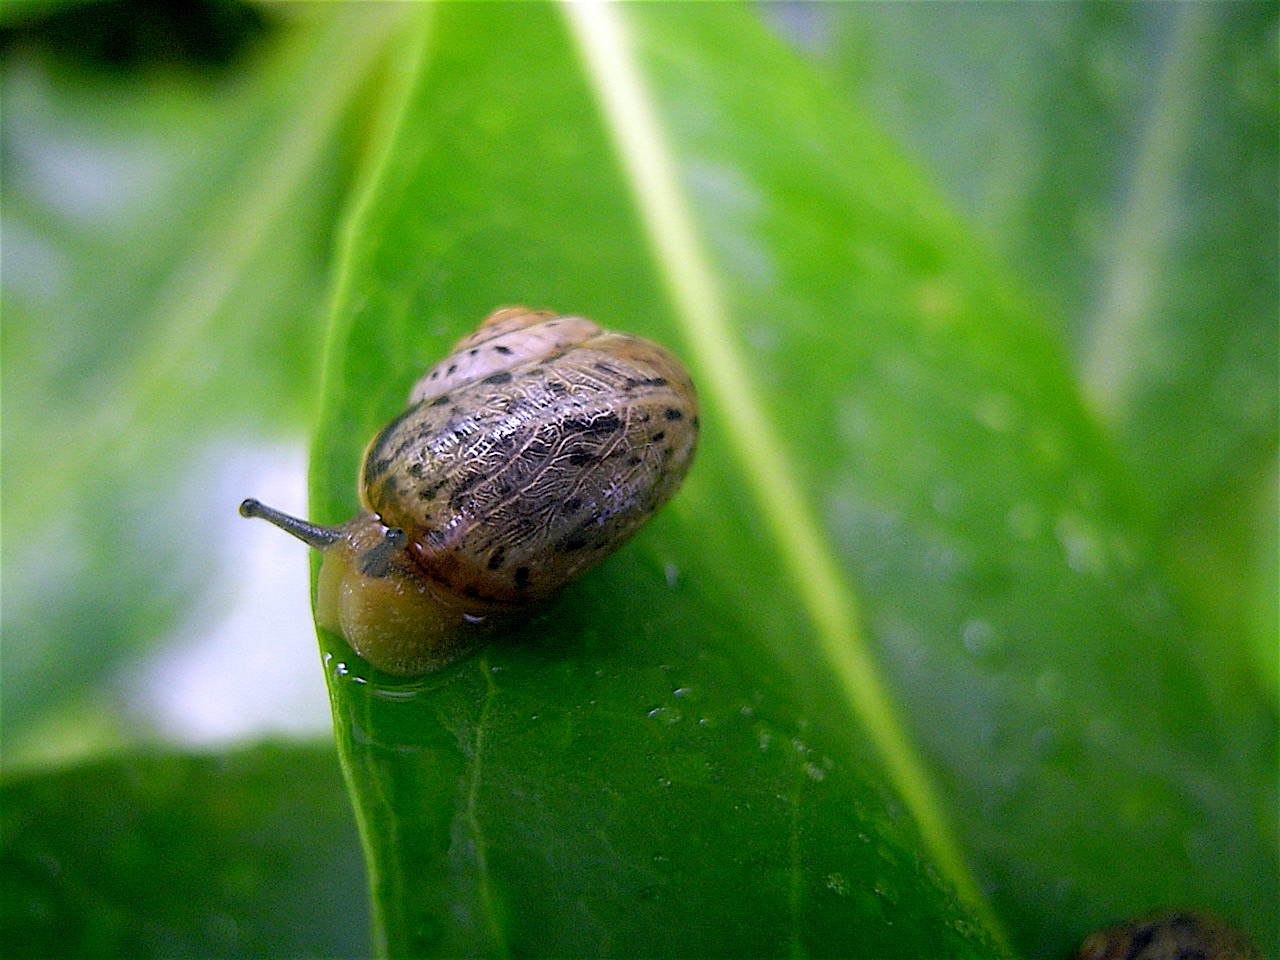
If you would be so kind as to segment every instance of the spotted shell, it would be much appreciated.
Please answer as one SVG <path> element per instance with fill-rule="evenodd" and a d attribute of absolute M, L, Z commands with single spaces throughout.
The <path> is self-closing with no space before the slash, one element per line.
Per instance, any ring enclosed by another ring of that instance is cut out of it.
<path fill-rule="evenodd" d="M 680 363 L 661 346 L 635 336 L 608 332 L 586 318 L 518 308 L 499 309 L 414 385 L 408 408 L 373 439 L 366 451 L 360 485 L 365 506 L 387 524 L 407 531 L 410 551 L 435 580 L 463 596 L 506 603 L 542 599 L 593 566 L 633 534 L 677 490 L 693 458 L 698 433 L 698 407 L 694 385 Z"/>
<path fill-rule="evenodd" d="M 512 307 L 497 310 L 413 386 L 407 408 L 378 433 L 365 451 L 359 486 L 363 510 L 344 524 L 328 528 L 291 517 L 251 499 L 241 503 L 241 514 L 268 520 L 323 552 L 316 590 L 316 623 L 343 636 L 357 653 L 379 670 L 407 677 L 442 668 L 484 642 L 503 624 L 601 561 L 628 538 L 675 493 L 692 463 L 699 428 L 696 390 L 682 365 L 660 345 L 634 336 L 608 332 L 585 318 Z"/>
<path fill-rule="evenodd" d="M 1183 910 L 1154 915 L 1134 922 L 1102 930 L 1090 936 L 1077 952 L 1075 960 L 1191 960 L 1262 960 L 1262 954 L 1247 938 L 1219 918 L 1200 912 Z"/>

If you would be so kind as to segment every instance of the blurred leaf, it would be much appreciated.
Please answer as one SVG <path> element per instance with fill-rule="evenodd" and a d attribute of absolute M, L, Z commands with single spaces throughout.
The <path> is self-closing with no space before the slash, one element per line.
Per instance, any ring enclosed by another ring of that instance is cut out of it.
<path fill-rule="evenodd" d="M 235 59 L 222 69 L 163 59 L 108 66 L 85 54 L 99 34 L 130 36 L 131 21 L 111 27 L 111 14 L 128 15 L 130 5 L 104 4 L 91 11 L 65 10 L 54 21 L 6 34 L 3 61 L 3 333 L 4 722 L 6 751 L 30 749 L 35 730 L 55 713 L 100 706 L 114 667 L 138 656 L 162 638 L 191 598 L 217 582 L 218 516 L 231 517 L 235 502 L 213 503 L 229 450 L 253 437 L 299 435 L 311 416 L 318 362 L 318 329 L 333 232 L 353 176 L 350 111 L 354 97 L 365 93 L 391 18 L 275 11 L 261 30 L 250 30 Z M 170 49 L 158 39 L 135 46 Z"/>
<path fill-rule="evenodd" d="M 1229 698 L 1260 682 L 1276 696 L 1275 656 L 1258 659 L 1253 651 L 1276 649 L 1275 618 L 1251 614 L 1279 562 L 1274 547 L 1261 559 L 1253 531 L 1275 529 L 1274 494 L 1258 495 L 1275 480 L 1280 326 L 1276 322 L 1280 249 L 1280 84 L 1277 67 L 1280 11 L 1266 4 L 871 4 L 767 7 L 783 30 L 831 66 L 848 92 L 915 150 L 947 192 L 1010 266 L 1051 306 L 1047 319 L 1061 325 L 1087 399 L 1138 481 L 1153 520 L 1152 539 L 1186 592 L 1210 649 L 1202 665 Z"/>
<path fill-rule="evenodd" d="M 1218 910 L 1276 948 L 1275 717 L 1253 699 L 1217 703 L 1196 667 L 1194 631 L 1154 558 L 1152 519 L 1120 457 L 1092 425 L 1062 353 L 1036 311 L 881 136 L 814 73 L 731 8 L 633 6 L 613 11 L 641 66 L 639 90 L 620 91 L 603 73 L 626 52 L 604 44 L 596 73 L 585 71 L 564 27 L 546 7 L 443 6 L 425 26 L 413 84 L 344 256 L 312 482 L 316 519 L 339 521 L 358 508 L 352 483 L 365 442 L 399 408 L 412 380 L 496 304 L 521 302 L 580 313 L 669 343 L 688 360 L 704 397 L 704 441 L 686 489 L 634 543 L 482 656 L 414 684 L 389 684 L 325 636 L 339 737 L 371 851 L 376 920 L 393 953 L 958 955 L 990 952 L 974 916 L 945 893 L 978 886 L 1019 954 L 1063 955 L 1094 925 L 1170 902 Z M 591 99 L 611 101 L 616 144 Z M 647 137 L 644 110 L 655 110 L 660 141 Z M 663 149 L 671 151 L 678 182 L 664 180 Z"/>
<path fill-rule="evenodd" d="M 0 834 L 0 907 L 7 957 L 159 957 L 364 956 L 368 952 L 367 899 L 359 843 L 332 748 L 266 746 L 222 757 L 161 754 L 100 762 L 83 767 L 8 779 L 0 789 L 5 814 Z"/>

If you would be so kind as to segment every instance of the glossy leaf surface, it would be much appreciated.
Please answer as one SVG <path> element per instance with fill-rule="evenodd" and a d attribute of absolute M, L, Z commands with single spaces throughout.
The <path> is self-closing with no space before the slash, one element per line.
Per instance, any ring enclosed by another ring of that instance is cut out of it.
<path fill-rule="evenodd" d="M 316 520 L 349 515 L 360 451 L 424 368 L 498 302 L 553 306 L 659 339 L 686 359 L 703 392 L 705 438 L 690 481 L 667 510 L 614 557 L 472 660 L 417 683 L 388 684 L 324 636 L 344 757 L 371 848 L 378 936 L 397 954 L 997 955 L 983 931 L 1002 930 L 1015 955 L 1065 957 L 1090 928 L 1171 904 L 1216 909 L 1276 954 L 1276 509 L 1277 7 L 1273 5 L 812 4 L 580 7 L 372 4 L 242 6 L 27 3 L 0 10 L 0 274 L 3 504 L 0 744 L 5 945 L 41 955 L 366 954 L 365 895 L 331 752 L 269 749 L 188 760 L 149 745 L 188 736 L 145 701 L 158 692 L 183 715 L 258 735 L 289 728 L 299 688 L 323 695 L 313 653 L 282 678 L 302 583 L 282 568 L 302 548 L 233 513 L 273 464 L 273 442 L 300 436 L 322 403 L 312 476 Z M 141 740 L 138 756 L 62 770 L 34 766 Z M 269 571 L 259 614 L 218 573 Z M 171 686 L 162 668 L 190 645 L 204 654 Z"/>
<path fill-rule="evenodd" d="M 367 902 L 363 890 L 359 841 L 342 789 L 340 772 L 332 748 L 266 746 L 222 756 L 187 756 L 155 752 L 8 779 L 0 791 L 5 814 L 0 834 L 0 918 L 5 929 L 5 956 L 151 957 L 360 956 L 367 955 Z"/>
<path fill-rule="evenodd" d="M 376 911 L 391 953 L 990 954 L 1003 926 L 1017 950 L 1060 954 L 1096 923 L 1172 899 L 1216 908 L 1265 937 L 1275 909 L 1275 786 L 1264 771 L 1275 728 L 1258 703 L 1215 704 L 1188 656 L 1196 638 L 1157 574 L 1132 481 L 1090 418 L 1045 321 L 867 120 L 748 19 L 720 9 L 634 7 L 573 31 L 548 7 L 444 7 L 423 20 L 421 52 L 385 158 L 352 226 L 336 306 L 312 489 L 317 520 L 341 520 L 357 507 L 353 482 L 362 445 L 399 408 L 412 380 L 495 305 L 520 302 L 574 312 L 666 342 L 687 360 L 704 399 L 704 440 L 692 475 L 673 505 L 618 555 L 475 659 L 413 684 L 387 684 L 326 638 L 339 738 L 371 849 Z M 946 890 L 983 891 L 970 912 Z"/>

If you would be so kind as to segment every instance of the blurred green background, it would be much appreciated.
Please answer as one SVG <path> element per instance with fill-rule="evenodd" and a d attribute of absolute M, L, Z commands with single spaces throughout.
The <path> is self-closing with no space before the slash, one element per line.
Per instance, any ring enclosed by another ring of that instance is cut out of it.
<path fill-rule="evenodd" d="M 429 337 L 410 348 L 430 360 L 493 299 L 583 290 L 616 315 L 644 298 L 652 267 L 635 221 L 602 208 L 599 238 L 567 212 L 526 199 L 519 126 L 502 149 L 481 137 L 512 119 L 469 90 L 505 89 L 484 43 L 534 30 L 550 65 L 533 75 L 561 120 L 556 142 L 527 148 L 622 167 L 603 124 L 573 98 L 589 76 L 568 31 L 498 5 L 492 22 L 457 4 L 429 20 L 414 5 L 160 4 L 9 3 L 0 9 L 0 465 L 0 739 L 5 955 L 364 955 L 370 934 L 359 841 L 341 780 L 298 547 L 237 518 L 243 495 L 306 515 L 307 454 L 317 422 L 328 451 L 359 443 L 333 426 L 361 383 L 363 303 L 430 303 Z M 978 520 L 963 520 L 984 561 L 945 587 L 946 611 L 912 599 L 931 592 L 914 571 L 952 562 L 901 491 L 928 489 L 924 513 L 988 515 L 1022 541 L 1041 529 L 1040 477 L 1016 475 L 1021 455 L 1081 463 L 1069 510 L 1046 535 L 1077 573 L 1121 564 L 1128 572 L 1096 594 L 1138 626 L 1134 656 L 1169 657 L 1152 723 L 1132 735 L 1158 775 L 1182 766 L 1205 798 L 1240 792 L 1243 819 L 1184 835 L 1189 855 L 1240 824 L 1261 884 L 1211 903 L 1276 952 L 1277 501 L 1278 15 L 1272 4 L 1030 5 L 781 3 L 727 7 L 683 21 L 648 4 L 627 12 L 698 227 L 708 245 L 773 430 L 793 447 L 794 472 L 866 611 L 867 633 L 908 713 L 955 710 L 978 730 L 1003 699 L 958 706 L 969 687 L 915 686 L 913 661 L 946 644 L 990 665 L 1017 659 L 1018 630 L 1056 629 L 1061 672 L 1035 672 L 1032 701 L 1066 718 L 1076 686 L 1112 689 L 1069 658 L 1115 626 L 1087 590 L 1045 579 L 1002 614 L 980 613 L 1019 564 Z M 929 722 L 907 718 L 1015 952 L 1057 957 L 1115 906 L 1063 886 L 1059 904 L 1030 908 L 1015 895 L 1028 847 L 1008 856 L 966 823 L 965 751 L 950 754 Z M 652 555 L 699 570 L 686 545 L 703 530 L 725 566 L 750 570 L 757 531 L 720 543 L 712 501 L 736 484 L 733 451 L 708 431 L 702 478 L 652 541 Z M 923 289 L 900 334 L 835 318 L 856 299 L 830 282 L 852 252 L 836 225 L 854 208 L 858 267 L 887 278 L 865 301 Z M 1065 428 L 1012 440 L 1009 460 L 970 460 L 945 411 L 963 406 L 994 432 L 1015 434 L 1019 410 L 985 378 L 1008 376 Z M 474 254 L 520 214 L 554 236 L 566 277 L 523 287 L 519 267 Z M 979 263 L 964 275 L 978 332 L 951 342 L 929 326 L 956 291 L 927 283 L 957 250 Z M 439 302 L 369 265 L 402 244 L 434 291 L 469 290 L 478 303 Z M 850 369 L 897 384 L 905 403 L 839 403 L 832 384 Z M 703 580 L 691 608 L 740 610 L 760 638 L 780 630 L 727 586 Z M 434 161 L 442 195 L 422 194 L 422 238 L 395 226 L 393 180 L 408 198 Z M 901 458 L 884 469 L 883 515 L 869 515 L 859 466 L 886 454 Z M 311 474 L 335 503 L 350 466 L 321 461 Z M 865 555 L 877 529 L 896 523 L 901 554 Z M 1076 745 L 1037 740 L 1026 749 L 1072 767 Z M 868 198 L 819 190 L 863 176 L 883 191 Z M 811 669 L 807 641 L 763 670 Z M 769 380 L 773 369 L 819 383 L 812 398 Z M 548 193 L 600 190 L 625 182 L 613 172 Z M 804 721 L 803 696 L 782 693 L 776 717 Z M 407 134 L 406 103 L 423 122 L 422 158 Z M 813 265 L 796 279 L 769 273 L 784 258 Z M 987 499 L 957 507 L 975 473 Z M 679 318 L 652 322 L 679 347 Z M 1038 609 L 1064 617 L 1050 629 L 1034 625 Z M 833 431 L 851 455 L 818 449 Z M 789 226 L 760 211 L 798 210 Z M 733 410 L 710 421 L 733 433 Z"/>

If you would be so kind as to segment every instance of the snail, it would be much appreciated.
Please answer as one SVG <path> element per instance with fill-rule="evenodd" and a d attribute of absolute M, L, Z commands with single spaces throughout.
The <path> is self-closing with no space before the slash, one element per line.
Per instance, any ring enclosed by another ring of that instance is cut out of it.
<path fill-rule="evenodd" d="M 1077 952 L 1075 960 L 1231 960 L 1262 960 L 1262 953 L 1245 936 L 1220 919 L 1204 912 L 1182 910 L 1158 914 L 1130 923 L 1101 930 L 1090 936 Z"/>
<path fill-rule="evenodd" d="M 318 625 L 341 636 L 372 666 L 391 675 L 412 676 L 438 670 L 483 644 L 495 630 L 594 566 L 635 533 L 676 491 L 693 461 L 699 422 L 695 387 L 684 368 L 664 347 L 639 337 L 606 331 L 587 318 L 508 306 L 494 312 L 413 385 L 406 409 L 379 431 L 365 450 L 358 488 L 363 509 L 348 522 L 329 528 L 294 518 L 248 498 L 240 506 L 242 516 L 264 518 L 322 552 L 314 606 Z"/>

